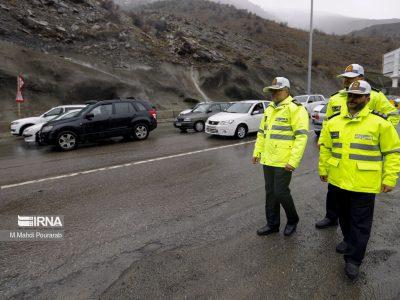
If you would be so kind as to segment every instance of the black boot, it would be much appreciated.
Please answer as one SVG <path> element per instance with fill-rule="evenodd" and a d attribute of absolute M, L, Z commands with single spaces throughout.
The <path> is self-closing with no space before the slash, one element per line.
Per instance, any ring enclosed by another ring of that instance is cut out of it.
<path fill-rule="evenodd" d="M 257 230 L 257 234 L 261 236 L 263 236 L 278 232 L 279 232 L 279 228 L 278 227 L 272 228 L 267 225 Z"/>
<path fill-rule="evenodd" d="M 324 229 L 333 226 L 337 226 L 338 224 L 337 220 L 335 220 L 333 221 L 328 218 L 325 217 L 325 218 L 317 222 L 315 225 L 317 229 Z"/>
<path fill-rule="evenodd" d="M 285 228 L 284 233 L 285 236 L 289 236 L 293 234 L 295 231 L 297 227 L 297 224 L 287 224 Z"/>
<path fill-rule="evenodd" d="M 352 280 L 354 280 L 358 278 L 359 272 L 359 266 L 356 265 L 352 263 L 348 262 L 345 265 L 345 272 L 348 277 Z"/>

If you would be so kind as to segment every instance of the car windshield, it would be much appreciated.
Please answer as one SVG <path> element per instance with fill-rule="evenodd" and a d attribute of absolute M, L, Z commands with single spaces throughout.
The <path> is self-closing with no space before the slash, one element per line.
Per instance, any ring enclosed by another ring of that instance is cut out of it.
<path fill-rule="evenodd" d="M 252 107 L 253 103 L 235 103 L 227 109 L 227 112 L 232 113 L 247 113 L 251 107 Z"/>
<path fill-rule="evenodd" d="M 206 104 L 203 104 L 199 105 L 192 110 L 192 112 L 196 113 L 197 112 L 203 112 L 201 113 L 207 112 L 210 106 L 211 105 Z"/>
<path fill-rule="evenodd" d="M 54 120 L 58 120 L 65 119 L 77 116 L 80 112 L 80 110 L 72 110 L 74 111 L 70 111 L 59 116 L 54 119 Z"/>
<path fill-rule="evenodd" d="M 75 116 L 80 116 L 84 114 L 86 112 L 94 105 L 95 105 L 95 103 L 93 104 L 87 104 L 83 109 L 78 112 Z"/>
<path fill-rule="evenodd" d="M 294 99 L 302 103 L 303 103 L 307 102 L 308 96 L 295 96 Z"/>
<path fill-rule="evenodd" d="M 327 109 L 327 106 L 329 105 L 325 104 L 321 110 L 320 112 L 322 113 L 326 113 Z"/>
<path fill-rule="evenodd" d="M 41 116 L 44 117 L 49 117 L 54 116 L 52 117 L 58 116 L 61 112 L 62 114 L 62 108 L 60 107 L 56 107 L 58 108 L 54 108 L 46 112 Z"/>

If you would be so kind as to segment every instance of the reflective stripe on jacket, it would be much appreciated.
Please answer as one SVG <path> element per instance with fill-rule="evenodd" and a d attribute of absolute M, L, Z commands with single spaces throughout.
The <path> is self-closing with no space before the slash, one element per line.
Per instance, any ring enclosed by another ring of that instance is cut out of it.
<path fill-rule="evenodd" d="M 260 126 L 255 145 L 253 156 L 261 158 L 261 164 L 278 167 L 284 167 L 287 163 L 296 168 L 299 166 L 302 157 L 307 143 L 309 124 L 309 119 L 307 111 L 301 104 L 293 102 L 293 98 L 290 96 L 277 105 L 272 102 L 265 111 Z"/>
<path fill-rule="evenodd" d="M 324 124 L 319 141 L 320 147 L 319 170 L 320 175 L 327 175 L 329 183 L 346 190 L 358 192 L 373 193 L 380 193 L 382 184 L 394 187 L 396 183 L 400 169 L 400 140 L 396 130 L 391 123 L 380 116 L 373 114 L 368 107 L 362 109 L 356 117 L 351 117 L 346 106 L 345 110 L 339 115 L 333 117 Z"/>

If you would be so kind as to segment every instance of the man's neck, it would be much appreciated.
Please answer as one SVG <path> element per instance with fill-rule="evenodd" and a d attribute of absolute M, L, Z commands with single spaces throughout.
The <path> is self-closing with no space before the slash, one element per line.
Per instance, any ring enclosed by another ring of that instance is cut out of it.
<path fill-rule="evenodd" d="M 357 116 L 360 112 L 362 110 L 349 110 L 349 115 L 353 118 Z"/>
<path fill-rule="evenodd" d="M 274 99 L 273 101 L 276 106 L 277 106 L 287 98 L 286 96 L 285 98 L 280 100 Z"/>

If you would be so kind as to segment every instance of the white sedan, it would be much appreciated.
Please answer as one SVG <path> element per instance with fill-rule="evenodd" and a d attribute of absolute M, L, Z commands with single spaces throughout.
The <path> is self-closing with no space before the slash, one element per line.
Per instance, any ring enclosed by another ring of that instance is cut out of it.
<path fill-rule="evenodd" d="M 37 142 L 37 134 L 45 123 L 40 123 L 29 127 L 24 130 L 22 135 L 23 135 L 25 142 L 29 143 L 33 143 Z M 52 119 L 53 120 L 58 120 L 70 118 L 75 116 L 82 110 L 80 109 L 76 109 L 67 112 L 57 117 Z"/>
<path fill-rule="evenodd" d="M 87 105 L 64 105 L 62 106 L 55 107 L 41 115 L 37 117 L 32 117 L 20 119 L 11 122 L 10 127 L 11 134 L 16 135 L 22 135 L 25 129 L 31 126 L 38 124 L 42 124 L 51 120 L 58 116 L 62 115 L 66 112 L 77 109 L 82 109 Z"/>
<path fill-rule="evenodd" d="M 316 107 L 319 105 L 323 105 L 327 102 L 324 96 L 322 95 L 316 94 L 318 95 L 303 95 L 295 96 L 294 99 L 301 103 L 307 110 L 309 115 L 309 117 L 312 113 L 315 107 Z"/>
<path fill-rule="evenodd" d="M 235 136 L 240 139 L 244 138 L 249 132 L 257 132 L 263 116 L 264 111 L 269 104 L 269 101 L 253 100 L 246 100 L 235 103 L 227 109 L 227 111 L 216 114 L 212 116 L 207 120 L 206 125 L 205 132 L 210 135 L 231 136 Z"/>

